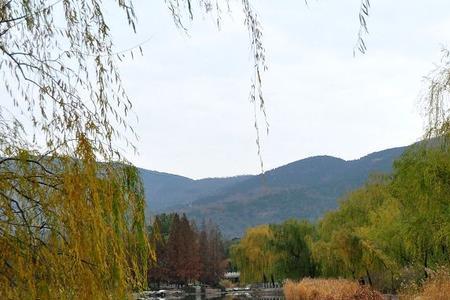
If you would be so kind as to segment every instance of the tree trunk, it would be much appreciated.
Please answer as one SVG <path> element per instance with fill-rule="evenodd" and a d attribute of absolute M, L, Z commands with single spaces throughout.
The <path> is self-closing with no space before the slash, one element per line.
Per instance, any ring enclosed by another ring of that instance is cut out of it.
<path fill-rule="evenodd" d="M 369 272 L 367 268 L 366 269 L 366 274 L 368 278 L 369 285 L 372 287 L 373 286 L 371 277 Z"/>

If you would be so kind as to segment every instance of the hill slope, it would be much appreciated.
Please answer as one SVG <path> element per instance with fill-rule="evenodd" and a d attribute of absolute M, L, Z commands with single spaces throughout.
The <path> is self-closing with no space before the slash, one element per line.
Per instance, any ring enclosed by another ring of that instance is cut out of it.
<path fill-rule="evenodd" d="M 139 169 L 144 185 L 148 210 L 152 213 L 157 213 L 165 211 L 170 207 L 182 205 L 187 205 L 200 198 L 206 197 L 230 186 L 245 180 L 251 176 L 240 176 L 224 178 L 210 178 L 195 180 L 186 177 L 160 172 L 143 169 Z"/>
<path fill-rule="evenodd" d="M 329 156 L 319 156 L 303 159 L 271 170 L 262 175 L 194 180 L 184 177 L 141 169 L 150 209 L 154 212 L 165 212 L 172 211 L 185 212 L 190 217 L 200 222 L 205 218 L 210 218 L 220 226 L 224 234 L 228 237 L 240 236 L 247 227 L 265 223 L 280 222 L 289 218 L 305 218 L 311 220 L 317 219 L 327 211 L 337 208 L 337 200 L 347 192 L 363 184 L 371 173 L 391 172 L 393 161 L 404 152 L 405 147 L 399 147 L 370 154 L 357 160 L 346 161 L 341 159 Z"/>

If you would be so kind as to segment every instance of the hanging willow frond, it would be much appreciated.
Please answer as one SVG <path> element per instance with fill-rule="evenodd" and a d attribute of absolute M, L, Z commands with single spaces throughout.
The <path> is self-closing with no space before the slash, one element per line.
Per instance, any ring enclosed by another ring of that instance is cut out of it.
<path fill-rule="evenodd" d="M 264 167 L 262 155 L 262 143 L 260 135 L 260 125 L 258 121 L 258 112 L 262 113 L 265 130 L 268 134 L 269 130 L 269 125 L 267 117 L 265 100 L 262 88 L 263 84 L 263 73 L 267 70 L 266 59 L 262 28 L 258 15 L 251 5 L 249 0 L 241 0 L 235 2 L 240 3 L 243 15 L 243 21 L 248 33 L 250 42 L 251 54 L 253 61 L 253 68 L 250 83 L 250 88 L 249 99 L 254 107 L 254 125 L 256 133 L 256 139 L 257 151 L 260 162 L 260 168 L 262 173 L 264 173 Z M 231 12 L 230 0 L 165 0 L 169 10 L 173 17 L 174 22 L 182 31 L 187 31 L 186 22 L 193 19 L 195 7 L 199 9 L 201 13 L 212 15 L 216 18 L 216 23 L 219 30 L 221 25 L 223 12 L 226 11 Z"/>
<path fill-rule="evenodd" d="M 138 171 L 124 160 L 115 146 L 116 140 L 123 139 L 132 144 L 124 134 L 134 131 L 125 120 L 132 106 L 123 86 L 112 49 L 113 44 L 103 10 L 102 2 L 95 0 L 62 0 L 54 1 L 36 0 L 10 1 L 0 0 L 0 72 L 4 87 L 14 107 L 8 110 L 3 101 L 0 105 L 0 299 L 126 299 L 133 288 L 142 288 L 146 282 L 146 263 L 152 254 L 145 233 L 143 188 Z M 135 30 L 135 15 L 130 0 L 117 0 L 116 7 L 124 12 L 126 22 Z"/>
<path fill-rule="evenodd" d="M 363 54 L 365 54 L 367 50 L 367 48 L 366 44 L 364 40 L 365 36 L 369 33 L 368 29 L 367 20 L 368 16 L 369 18 L 370 6 L 370 0 L 361 0 L 361 3 L 358 17 L 360 25 L 357 36 L 357 40 L 353 51 L 353 55 L 355 56 L 357 51 Z"/>
<path fill-rule="evenodd" d="M 444 145 L 449 145 L 450 141 L 450 51 L 447 49 L 443 49 L 442 54 L 441 61 L 430 74 L 426 77 L 427 83 L 427 90 L 424 98 L 425 114 L 427 119 L 426 132 L 425 137 L 429 139 L 436 138 L 444 138 Z"/>
<path fill-rule="evenodd" d="M 39 133 L 39 138 L 44 137 L 43 141 L 26 134 L 14 132 L 32 145 L 38 142 L 41 147 L 52 148 L 58 147 L 60 151 L 64 150 L 68 153 L 74 149 L 69 140 L 75 139 L 78 134 L 84 134 L 93 142 L 96 153 L 106 159 L 118 154 L 113 149 L 113 141 L 119 137 L 129 141 L 123 132 L 134 132 L 126 121 L 126 117 L 132 106 L 131 102 L 125 92 L 112 50 L 113 44 L 108 26 L 104 16 L 102 2 L 93 0 L 65 1 L 50 2 L 43 0 L 31 1 L 0 1 L 0 69 L 5 88 L 17 108 Z M 131 1 L 117 1 L 117 7 L 123 11 L 126 19 L 131 28 L 135 28 L 135 15 Z M 0 142 L 0 150 L 7 146 Z M 23 120 L 17 118 L 16 122 L 23 124 Z"/>

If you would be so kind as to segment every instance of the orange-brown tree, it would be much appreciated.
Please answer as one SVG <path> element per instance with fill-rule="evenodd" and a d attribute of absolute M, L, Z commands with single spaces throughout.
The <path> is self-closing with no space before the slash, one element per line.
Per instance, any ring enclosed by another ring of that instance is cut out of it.
<path fill-rule="evenodd" d="M 217 226 L 210 221 L 207 226 L 203 225 L 201 231 L 198 231 L 195 222 L 190 222 L 185 215 L 170 214 L 170 232 L 166 233 L 162 231 L 156 232 L 161 227 L 160 216 L 156 216 L 151 229 L 150 241 L 156 245 L 156 260 L 152 262 L 149 271 L 149 282 L 158 284 L 162 282 L 167 283 L 171 283 L 184 284 L 197 281 L 211 285 L 216 285 L 222 277 L 224 270 L 223 264 L 224 256 L 224 248 L 220 232 Z M 164 219 L 168 215 L 163 215 Z"/>
<path fill-rule="evenodd" d="M 215 224 L 210 221 L 202 224 L 202 229 L 199 236 L 199 246 L 201 255 L 200 258 L 201 262 L 200 279 L 201 282 L 211 285 L 216 285 L 222 277 L 225 270 L 223 262 L 225 258 L 224 253 L 224 246 L 220 231 L 216 224 Z"/>

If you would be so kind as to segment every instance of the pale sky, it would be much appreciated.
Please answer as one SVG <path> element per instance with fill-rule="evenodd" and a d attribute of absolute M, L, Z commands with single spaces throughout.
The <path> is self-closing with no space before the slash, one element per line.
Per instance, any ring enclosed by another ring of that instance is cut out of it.
<path fill-rule="evenodd" d="M 303 0 L 282 1 L 262 0 L 252 2 L 262 24 L 269 70 L 264 74 L 264 91 L 270 129 L 269 135 L 263 134 L 262 150 L 266 170 L 300 159 L 316 155 L 330 155 L 349 160 L 358 158 L 374 151 L 413 143 L 421 137 L 424 122 L 420 113 L 419 100 L 425 86 L 424 78 L 439 60 L 441 47 L 450 39 L 450 0 L 373 0 L 369 26 L 370 33 L 366 38 L 368 54 L 352 56 L 359 26 L 358 15 L 360 0 L 323 0 L 309 1 L 308 7 Z M 260 169 L 255 138 L 253 108 L 248 99 L 252 62 L 247 32 L 241 15 L 237 10 L 230 16 L 224 14 L 222 27 L 219 32 L 212 17 L 199 15 L 188 25 L 189 35 L 183 33 L 175 27 L 163 0 L 134 0 L 139 22 L 136 35 L 122 29 L 123 22 L 112 24 L 117 50 L 127 49 L 150 38 L 143 46 L 144 55 L 126 60 L 120 65 L 124 82 L 132 99 L 139 122 L 134 126 L 140 138 L 137 143 L 139 155 L 129 154 L 129 158 L 139 167 L 182 175 L 193 178 L 218 177 L 259 173 Z"/>
<path fill-rule="evenodd" d="M 346 159 L 356 159 L 369 153 L 391 147 L 407 145 L 418 140 L 424 130 L 419 101 L 425 86 L 424 78 L 439 60 L 441 47 L 446 44 L 450 35 L 450 2 L 446 0 L 408 1 L 373 0 L 367 39 L 368 54 L 352 56 L 359 26 L 358 15 L 360 0 L 335 1 L 327 0 L 310 1 L 308 8 L 302 0 L 284 1 L 253 1 L 262 22 L 269 69 L 263 77 L 270 133 L 263 138 L 263 157 L 266 170 L 300 159 L 316 155 L 331 155 Z M 189 25 L 189 37 L 176 29 L 163 1 L 135 1 L 139 22 L 137 35 L 116 34 L 117 49 L 125 48 L 151 37 L 143 46 L 144 56 L 129 60 L 121 66 L 125 83 L 134 102 L 139 121 L 137 125 L 139 156 L 131 156 L 133 162 L 140 167 L 183 175 L 193 178 L 218 177 L 260 172 L 255 136 L 253 111 L 248 99 L 251 71 L 251 57 L 247 33 L 239 13 L 224 17 L 222 29 L 218 31 L 212 18 L 199 16 Z"/>

